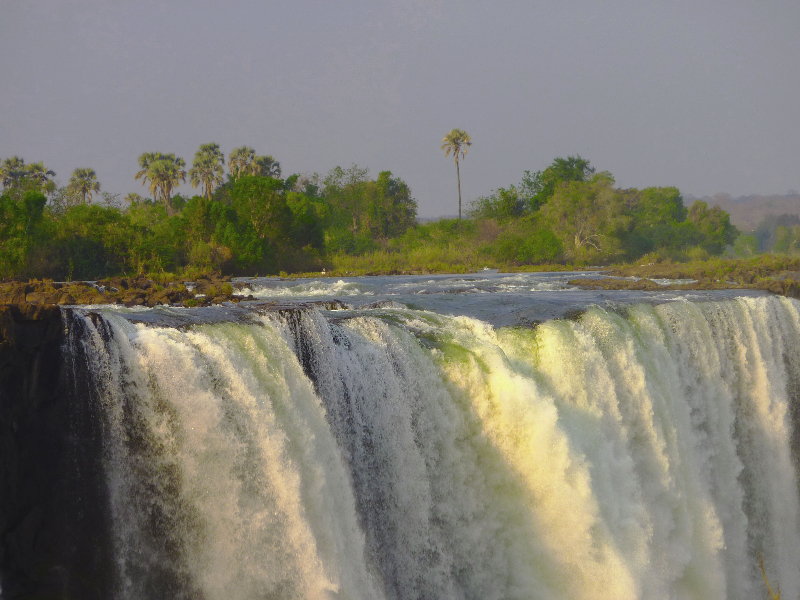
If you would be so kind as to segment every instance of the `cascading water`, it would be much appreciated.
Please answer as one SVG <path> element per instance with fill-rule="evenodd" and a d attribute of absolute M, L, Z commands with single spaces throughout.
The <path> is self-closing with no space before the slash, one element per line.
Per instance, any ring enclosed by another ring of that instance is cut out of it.
<path fill-rule="evenodd" d="M 719 301 L 632 305 L 615 312 L 593 307 L 574 320 L 550 320 L 533 328 L 494 327 L 482 321 L 396 306 L 329 312 L 307 307 L 257 312 L 233 322 L 174 327 L 135 324 L 118 312 L 74 312 L 66 322 L 77 368 L 90 371 L 100 428 L 113 572 L 107 597 L 222 599 L 276 598 L 421 599 L 749 599 L 766 595 L 757 557 L 762 555 L 769 580 L 787 599 L 800 597 L 800 500 L 796 466 L 800 453 L 797 426 L 800 416 L 800 303 L 786 299 L 763 297 Z"/>

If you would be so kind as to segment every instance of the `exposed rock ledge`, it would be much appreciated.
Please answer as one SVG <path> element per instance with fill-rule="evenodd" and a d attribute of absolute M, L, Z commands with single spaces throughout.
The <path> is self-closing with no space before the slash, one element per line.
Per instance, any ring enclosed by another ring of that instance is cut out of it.
<path fill-rule="evenodd" d="M 58 282 L 33 280 L 29 282 L 12 282 L 0 283 L 0 304 L 11 304 L 20 305 L 24 303 L 62 305 L 115 304 L 131 307 L 138 306 L 174 305 L 191 307 L 253 299 L 253 297 L 238 295 L 228 276 L 211 275 L 199 279 L 188 286 L 183 282 L 171 282 L 161 285 L 145 277 L 131 278 L 114 278 L 90 282 Z"/>

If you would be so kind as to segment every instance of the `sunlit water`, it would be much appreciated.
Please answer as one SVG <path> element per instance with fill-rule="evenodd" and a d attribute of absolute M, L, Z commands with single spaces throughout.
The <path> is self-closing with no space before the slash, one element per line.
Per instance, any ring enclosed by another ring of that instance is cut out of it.
<path fill-rule="evenodd" d="M 230 600 L 255 598 L 442 599 L 749 599 L 766 596 L 757 555 L 786 600 L 800 596 L 800 503 L 796 468 L 798 395 L 800 391 L 800 304 L 790 299 L 734 293 L 581 292 L 565 285 L 577 274 L 487 275 L 246 282 L 262 303 L 200 310 L 102 311 L 99 319 L 79 310 L 75 317 L 106 412 L 106 466 L 118 576 L 117 599 L 176 597 Z M 341 299 L 338 310 L 309 301 Z"/>
<path fill-rule="evenodd" d="M 658 291 L 648 292 L 618 290 L 610 291 L 581 290 L 567 283 L 572 280 L 600 277 L 597 272 L 568 272 L 503 274 L 492 269 L 477 273 L 462 275 L 375 276 L 368 277 L 301 279 L 261 278 L 242 278 L 234 281 L 240 293 L 251 294 L 261 301 L 322 301 L 338 299 L 355 308 L 388 301 L 399 303 L 406 307 L 426 310 L 449 315 L 471 316 L 498 326 L 523 325 L 554 318 L 595 305 L 612 308 L 618 305 L 636 302 L 663 302 L 673 300 L 698 300 L 740 296 L 746 292 L 733 290 L 710 292 L 701 291 L 685 292 Z M 668 280 L 657 280 L 665 285 Z"/>

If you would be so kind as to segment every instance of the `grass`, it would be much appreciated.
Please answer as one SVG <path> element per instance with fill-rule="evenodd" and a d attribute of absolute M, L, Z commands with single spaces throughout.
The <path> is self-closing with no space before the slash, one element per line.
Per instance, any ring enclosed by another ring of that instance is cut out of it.
<path fill-rule="evenodd" d="M 614 265 L 608 269 L 615 274 L 627 276 L 651 277 L 675 279 L 699 279 L 716 280 L 722 282 L 729 281 L 748 284 L 757 283 L 765 279 L 800 271 L 800 259 L 783 255 L 764 254 L 754 257 L 741 259 L 731 258 L 713 258 L 706 260 L 681 263 L 673 263 L 668 261 L 657 263 L 645 263 L 637 260 L 638 264 Z"/>

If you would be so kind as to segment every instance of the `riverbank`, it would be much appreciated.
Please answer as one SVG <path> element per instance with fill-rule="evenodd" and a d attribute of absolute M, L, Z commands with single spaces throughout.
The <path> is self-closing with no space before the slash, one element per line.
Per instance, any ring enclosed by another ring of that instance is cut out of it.
<path fill-rule="evenodd" d="M 82 281 L 60 282 L 32 280 L 27 282 L 10 282 L 0 283 L 0 304 L 82 305 L 101 304 L 114 304 L 129 307 L 152 307 L 160 305 L 174 305 L 187 307 L 206 306 L 229 301 L 236 302 L 254 297 L 236 293 L 229 276 L 211 274 L 200 277 L 188 284 L 183 281 L 154 280 L 147 277 L 126 278 L 118 277 L 89 282 Z"/>
<path fill-rule="evenodd" d="M 573 282 L 585 289 L 674 290 L 753 289 L 761 290 L 794 298 L 800 298 L 800 259 L 770 255 L 764 255 L 748 259 L 716 259 L 686 263 L 657 263 L 618 265 L 602 270 L 611 277 L 592 280 L 582 280 Z"/>
<path fill-rule="evenodd" d="M 501 268 L 500 272 L 551 272 L 571 270 L 598 271 L 598 277 L 574 279 L 569 284 L 585 289 L 652 291 L 661 290 L 694 290 L 755 289 L 800 299 L 800 260 L 769 255 L 748 259 L 719 259 L 689 263 L 656 263 L 584 267 L 573 265 L 542 265 L 520 268 Z M 71 305 L 114 304 L 129 307 L 151 307 L 162 305 L 193 307 L 255 299 L 229 276 L 216 273 L 196 275 L 190 279 L 176 274 L 159 273 L 149 276 L 108 278 L 96 281 L 55 282 L 48 280 L 13 281 L 0 283 L 0 304 Z M 370 276 L 437 274 L 463 274 L 468 271 L 441 264 L 422 269 L 335 270 L 311 273 L 281 274 L 283 278 L 334 278 Z"/>

